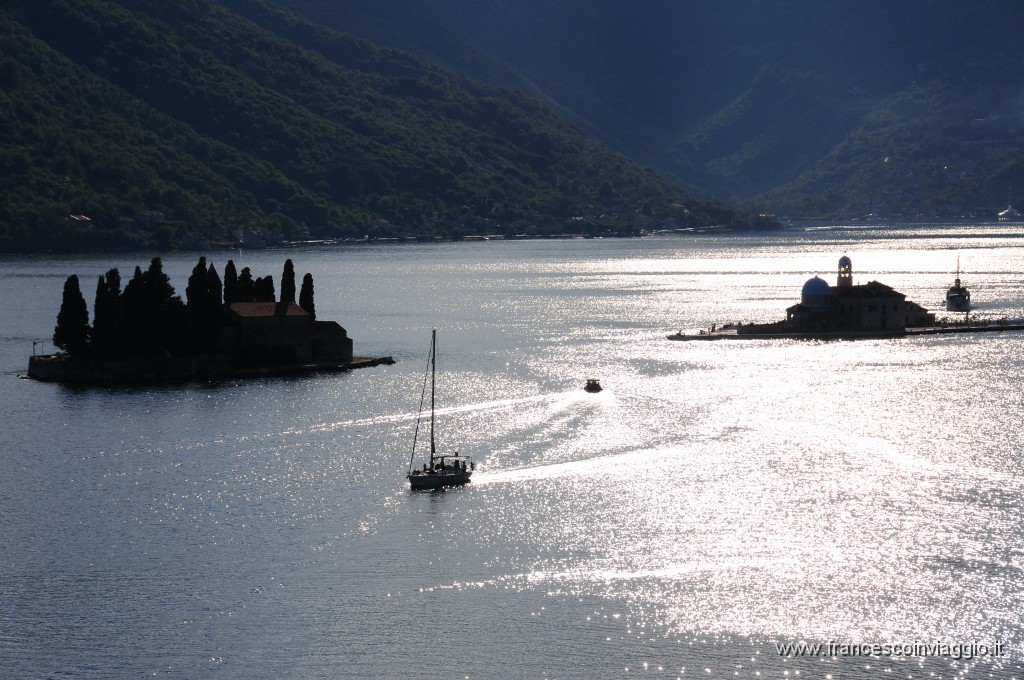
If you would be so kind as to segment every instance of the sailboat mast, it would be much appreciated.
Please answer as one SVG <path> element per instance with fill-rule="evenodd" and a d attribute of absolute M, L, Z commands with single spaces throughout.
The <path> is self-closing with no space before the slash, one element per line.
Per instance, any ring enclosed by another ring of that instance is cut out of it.
<path fill-rule="evenodd" d="M 432 329 L 431 356 L 431 408 L 430 447 L 431 457 L 430 464 L 433 469 L 435 450 L 434 424 L 435 414 L 435 379 L 436 357 L 436 329 Z"/>

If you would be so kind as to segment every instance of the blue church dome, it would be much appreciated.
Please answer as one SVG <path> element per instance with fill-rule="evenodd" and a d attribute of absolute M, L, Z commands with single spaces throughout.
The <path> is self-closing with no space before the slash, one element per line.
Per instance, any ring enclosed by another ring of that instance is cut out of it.
<path fill-rule="evenodd" d="M 817 276 L 807 281 L 802 288 L 802 296 L 813 295 L 831 295 L 831 289 L 828 283 L 824 280 Z"/>
<path fill-rule="evenodd" d="M 819 277 L 815 276 L 804 284 L 801 294 L 801 304 L 807 307 L 822 307 L 831 305 L 832 292 L 828 283 Z"/>

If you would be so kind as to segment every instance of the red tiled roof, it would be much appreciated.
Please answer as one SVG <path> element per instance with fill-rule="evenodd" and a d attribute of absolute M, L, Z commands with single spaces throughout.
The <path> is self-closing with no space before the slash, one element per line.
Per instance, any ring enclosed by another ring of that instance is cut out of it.
<path fill-rule="evenodd" d="M 848 287 L 832 287 L 833 295 L 840 297 L 859 298 L 872 297 L 893 297 L 906 298 L 905 294 L 900 293 L 889 286 L 876 281 L 871 281 L 866 284 L 860 284 Z"/>
<path fill-rule="evenodd" d="M 301 317 L 308 316 L 307 312 L 294 302 L 285 303 L 275 302 L 241 302 L 239 303 L 232 303 L 229 307 L 232 312 L 240 317 L 267 317 L 284 316 Z"/>

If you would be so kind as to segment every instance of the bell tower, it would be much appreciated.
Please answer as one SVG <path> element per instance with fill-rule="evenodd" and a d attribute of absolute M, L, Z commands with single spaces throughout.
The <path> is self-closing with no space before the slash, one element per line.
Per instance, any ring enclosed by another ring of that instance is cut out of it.
<path fill-rule="evenodd" d="M 852 287 L 852 263 L 849 257 L 844 255 L 840 258 L 838 266 L 837 288 L 847 288 Z"/>

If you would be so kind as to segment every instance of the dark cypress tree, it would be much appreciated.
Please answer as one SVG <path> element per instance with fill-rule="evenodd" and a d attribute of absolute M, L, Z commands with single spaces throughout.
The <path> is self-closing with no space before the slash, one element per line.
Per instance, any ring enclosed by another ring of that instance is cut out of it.
<path fill-rule="evenodd" d="M 83 296 L 81 292 L 77 275 L 70 275 L 66 281 L 64 286 L 62 303 L 57 318 L 57 324 L 54 331 L 53 344 L 73 357 L 82 356 L 88 345 L 90 330 L 88 324 L 88 310 Z"/>
<path fill-rule="evenodd" d="M 163 308 L 168 305 L 181 304 L 180 297 L 176 294 L 168 276 L 162 271 L 162 261 L 160 257 L 154 257 L 151 261 L 150 266 L 143 275 L 144 289 L 147 299 L 157 308 Z"/>
<path fill-rule="evenodd" d="M 296 287 L 295 282 L 295 273 L 293 264 L 291 259 L 287 259 L 284 265 L 281 282 L 281 293 L 280 302 L 295 302 Z"/>
<path fill-rule="evenodd" d="M 225 268 L 225 272 L 223 282 L 223 301 L 225 305 L 229 305 L 240 300 L 237 299 L 238 275 L 233 260 L 229 260 Z"/>
<path fill-rule="evenodd" d="M 314 295 L 313 278 L 310 273 L 306 273 L 303 279 L 299 299 L 299 306 L 303 309 L 310 315 L 311 319 L 315 320 L 316 314 L 315 315 Z"/>
<path fill-rule="evenodd" d="M 136 266 L 132 279 L 126 285 L 121 296 L 122 322 L 122 333 L 120 344 L 124 356 L 142 356 L 145 352 L 142 328 L 144 313 L 144 276 L 140 267 Z"/>
<path fill-rule="evenodd" d="M 105 358 L 120 356 L 124 339 L 123 316 L 119 271 L 115 268 L 108 271 L 105 276 L 100 276 L 98 281 L 94 306 L 94 317 L 91 346 L 94 355 Z"/>
<path fill-rule="evenodd" d="M 252 278 L 251 272 L 248 267 L 244 267 L 241 272 L 238 278 L 235 293 L 235 298 L 232 302 L 251 302 L 255 300 L 255 284 Z"/>
<path fill-rule="evenodd" d="M 206 285 L 207 269 L 205 256 L 201 256 L 197 264 L 193 269 L 188 281 L 186 289 L 186 305 L 191 314 L 198 310 L 206 299 Z"/>
<path fill-rule="evenodd" d="M 223 289 L 224 287 L 219 276 L 216 271 L 212 262 L 207 272 L 207 281 L 206 285 L 208 305 L 211 309 L 219 310 L 222 304 Z"/>
<path fill-rule="evenodd" d="M 106 302 L 106 288 L 103 274 L 99 275 L 94 302 L 93 323 L 90 346 L 90 353 L 94 355 L 101 355 L 106 348 L 107 344 L 104 340 L 106 333 L 103 310 Z"/>
<path fill-rule="evenodd" d="M 160 258 L 154 258 L 148 270 L 142 274 L 138 294 L 137 316 L 134 320 L 135 324 L 137 349 L 142 356 L 151 356 L 158 355 L 162 342 L 161 332 L 162 328 L 162 316 L 160 312 L 160 296 L 154 289 L 153 283 L 159 284 L 159 273 L 162 273 L 162 263 L 159 269 L 154 269 L 154 263 Z"/>
<path fill-rule="evenodd" d="M 260 277 L 256 279 L 254 286 L 256 302 L 275 302 L 275 291 L 272 276 L 269 275 L 265 277 Z"/>
<path fill-rule="evenodd" d="M 142 276 L 142 314 L 140 326 L 142 345 L 141 349 L 145 354 L 161 356 L 181 353 L 184 348 L 185 337 L 183 332 L 189 323 L 184 305 L 171 284 L 169 279 L 162 269 L 162 260 L 158 257 L 153 257 L 149 268 Z"/>
<path fill-rule="evenodd" d="M 132 278 L 125 287 L 123 295 L 123 302 L 127 303 L 130 298 L 141 296 L 141 292 L 143 275 L 141 268 L 136 265 Z"/>
<path fill-rule="evenodd" d="M 216 349 L 219 342 L 222 305 L 222 284 L 213 264 L 211 263 L 207 272 L 206 289 L 204 340 L 204 350 L 211 351 Z"/>
<path fill-rule="evenodd" d="M 188 346 L 190 351 L 195 352 L 201 351 L 208 335 L 207 330 L 208 317 L 207 308 L 208 303 L 207 284 L 207 271 L 206 258 L 201 255 L 189 278 L 186 289 L 186 306 L 188 322 Z"/>
<path fill-rule="evenodd" d="M 105 274 L 105 283 L 108 291 L 119 298 L 121 293 L 121 277 L 117 268 L 113 268 Z"/>

